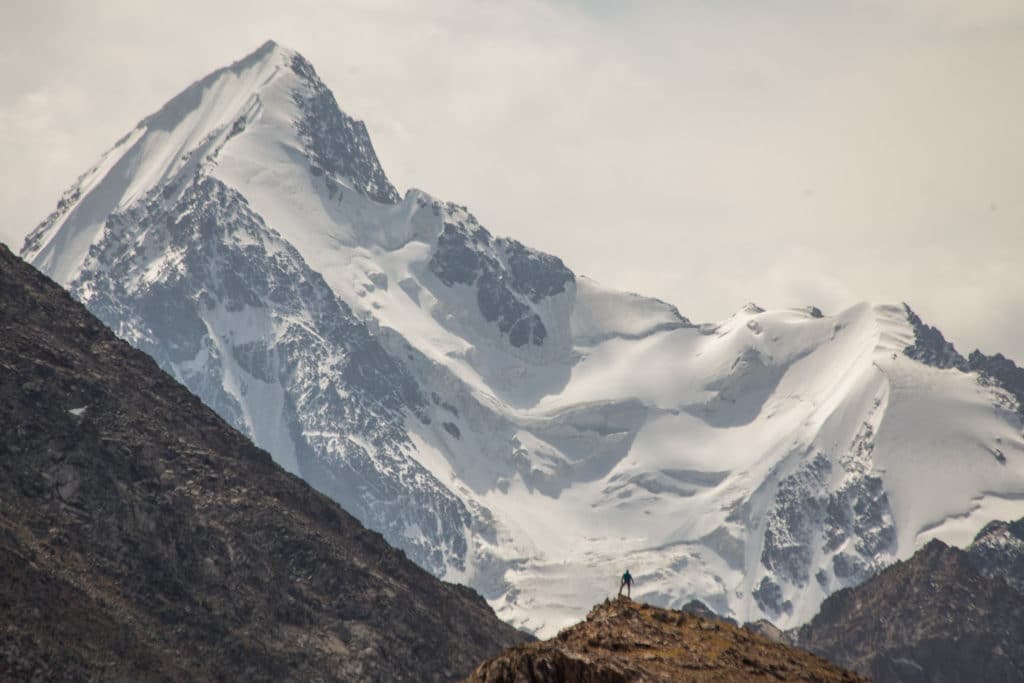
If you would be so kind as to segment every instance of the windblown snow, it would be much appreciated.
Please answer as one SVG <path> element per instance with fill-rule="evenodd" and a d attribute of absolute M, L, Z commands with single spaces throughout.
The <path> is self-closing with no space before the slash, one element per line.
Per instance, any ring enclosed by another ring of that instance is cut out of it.
<path fill-rule="evenodd" d="M 1017 398 L 973 370 L 914 359 L 904 351 L 918 341 L 906 307 L 863 304 L 829 316 L 812 308 L 764 311 L 752 304 L 719 323 L 694 325 L 667 302 L 610 290 L 569 270 L 561 260 L 492 234 L 465 208 L 413 189 L 400 196 L 382 171 L 364 125 L 343 113 L 307 61 L 291 50 L 271 44 L 190 86 L 122 139 L 63 196 L 56 210 L 27 239 L 22 253 L 272 454 L 282 466 L 305 477 L 436 574 L 477 587 L 506 620 L 545 636 L 580 618 L 592 604 L 617 590 L 617 577 L 628 567 L 636 578 L 635 597 L 675 608 L 694 598 L 742 621 L 765 617 L 786 628 L 808 620 L 828 593 L 858 582 L 934 537 L 965 545 L 986 522 L 1024 515 L 1024 444 Z"/>

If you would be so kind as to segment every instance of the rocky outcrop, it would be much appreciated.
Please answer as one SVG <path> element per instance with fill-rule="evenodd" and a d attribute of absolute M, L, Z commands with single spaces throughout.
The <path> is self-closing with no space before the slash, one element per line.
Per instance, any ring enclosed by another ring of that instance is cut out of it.
<path fill-rule="evenodd" d="M 314 176 L 323 176 L 332 195 L 339 193 L 342 184 L 348 182 L 364 195 L 382 203 L 395 204 L 401 198 L 381 167 L 364 123 L 354 119 L 340 110 L 333 94 L 319 78 L 312 64 L 300 55 L 295 55 L 291 62 L 291 69 L 307 83 L 309 91 L 294 94 L 295 104 L 303 114 L 296 123 L 297 131 L 302 142 Z"/>
<path fill-rule="evenodd" d="M 977 535 L 967 550 L 972 565 L 984 576 L 992 578 L 1000 577 L 1017 590 L 1024 593 L 1024 517 L 1013 522 L 994 521 L 985 526 Z"/>
<path fill-rule="evenodd" d="M 904 304 L 907 317 L 915 332 L 915 343 L 905 348 L 903 353 L 909 357 L 934 367 L 943 368 L 956 368 L 962 370 L 967 370 L 967 361 L 956 349 L 953 343 L 946 340 L 938 328 L 928 325 L 906 304 Z"/>
<path fill-rule="evenodd" d="M 735 626 L 740 625 L 734 619 L 727 617 L 722 617 L 700 600 L 694 599 L 683 605 L 680 609 L 682 612 L 710 620 L 720 620 Z"/>
<path fill-rule="evenodd" d="M 1024 680 L 1024 596 L 1000 578 L 990 579 L 977 572 L 968 553 L 933 540 L 907 561 L 899 562 L 860 586 L 839 591 L 825 600 L 818 615 L 797 633 L 799 645 L 868 676 L 879 683 L 1002 681 Z"/>
<path fill-rule="evenodd" d="M 802 587 L 808 584 L 819 556 L 831 557 L 830 567 L 817 569 L 814 580 L 826 591 L 859 583 L 883 566 L 892 551 L 896 535 L 895 524 L 882 479 L 872 472 L 875 431 L 872 421 L 865 421 L 853 438 L 846 453 L 840 457 L 842 483 L 830 491 L 829 482 L 835 478 L 833 462 L 821 452 L 779 483 L 775 502 L 768 513 L 761 563 L 775 578 L 764 577 L 753 593 L 763 612 L 775 616 L 792 613 L 792 604 L 784 598 L 779 579 Z"/>
<path fill-rule="evenodd" d="M 743 625 L 743 628 L 773 641 L 788 644 L 792 644 L 792 640 L 787 632 L 783 631 L 768 620 L 764 619 L 760 619 L 754 622 L 748 622 Z"/>
<path fill-rule="evenodd" d="M 989 356 L 976 349 L 969 356 L 967 361 L 969 370 L 979 372 L 983 382 L 987 381 L 996 384 L 1010 394 L 1016 401 L 1016 410 L 1024 421 L 1024 368 L 1019 367 L 1011 360 L 999 353 Z"/>
<path fill-rule="evenodd" d="M 445 221 L 429 266 L 434 275 L 447 287 L 458 284 L 475 287 L 478 308 L 487 322 L 496 323 L 500 332 L 507 336 L 512 347 L 521 347 L 529 343 L 540 347 L 545 341 L 548 331 L 534 306 L 545 299 L 562 293 L 575 277 L 559 258 L 529 249 L 517 241 L 505 238 L 495 238 L 469 213 L 464 218 Z"/>
<path fill-rule="evenodd" d="M 152 359 L 120 340 L 64 291 L 0 247 L 0 576 L 0 680 L 286 680 L 447 681 L 464 676 L 481 660 L 527 637 L 499 621 L 483 599 L 468 588 L 439 582 L 300 479 L 289 474 L 159 368 Z"/>
<path fill-rule="evenodd" d="M 564 630 L 548 641 L 517 646 L 483 664 L 467 679 L 467 683 L 558 682 L 616 683 L 632 681 L 658 682 L 666 681 L 860 681 L 864 679 L 812 655 L 719 620 L 681 611 L 665 610 L 621 598 L 595 606 L 584 622 Z"/>
<path fill-rule="evenodd" d="M 1011 395 L 1008 407 L 1014 408 L 1024 420 L 1024 368 L 1019 367 L 1011 360 L 999 353 L 989 356 L 976 349 L 966 358 L 958 352 L 952 342 L 946 340 L 940 330 L 924 323 L 921 319 L 908 305 L 904 304 L 908 319 L 915 331 L 915 343 L 904 348 L 905 355 L 935 367 L 944 368 L 955 368 L 964 372 L 978 372 L 982 384 L 995 384 Z"/>

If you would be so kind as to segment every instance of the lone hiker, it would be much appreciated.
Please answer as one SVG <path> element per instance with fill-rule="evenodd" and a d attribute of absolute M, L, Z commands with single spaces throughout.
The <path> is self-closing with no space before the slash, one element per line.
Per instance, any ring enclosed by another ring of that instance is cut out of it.
<path fill-rule="evenodd" d="M 631 587 L 634 581 L 634 580 L 628 569 L 627 569 L 621 578 L 620 586 L 618 595 L 621 597 L 623 587 L 625 587 L 627 591 L 627 598 L 631 600 Z"/>

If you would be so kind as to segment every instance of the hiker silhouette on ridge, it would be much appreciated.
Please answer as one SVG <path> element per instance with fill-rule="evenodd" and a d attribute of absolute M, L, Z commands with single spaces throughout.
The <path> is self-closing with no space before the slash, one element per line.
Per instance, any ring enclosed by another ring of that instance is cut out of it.
<path fill-rule="evenodd" d="M 631 599 L 631 587 L 634 581 L 634 580 L 628 569 L 627 569 L 621 578 L 620 586 L 618 596 L 621 597 L 623 587 L 625 587 L 627 592 L 627 599 Z"/>

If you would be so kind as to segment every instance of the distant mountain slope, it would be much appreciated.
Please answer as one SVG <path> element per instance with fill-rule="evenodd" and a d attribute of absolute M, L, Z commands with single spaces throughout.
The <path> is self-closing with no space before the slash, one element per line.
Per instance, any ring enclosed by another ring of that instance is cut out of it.
<path fill-rule="evenodd" d="M 972 564 L 980 573 L 991 578 L 1001 578 L 1018 591 L 1024 593 L 1024 517 L 1015 521 L 1007 522 L 999 520 L 991 522 L 982 529 L 967 549 Z"/>
<path fill-rule="evenodd" d="M 865 680 L 815 656 L 721 621 L 683 612 L 669 611 L 621 599 L 596 606 L 583 622 L 562 631 L 553 639 L 511 648 L 477 668 L 466 683 L 586 683 L 599 681 L 603 683 L 702 681 L 730 682 L 775 681 L 853 682 Z"/>
<path fill-rule="evenodd" d="M 819 614 L 798 632 L 799 645 L 871 677 L 876 683 L 943 683 L 984 681 L 992 683 L 1024 680 L 1024 596 L 1000 578 L 987 578 L 979 572 L 973 548 L 965 552 L 936 540 L 929 543 L 911 558 L 893 565 L 862 585 L 837 592 L 825 600 Z"/>
<path fill-rule="evenodd" d="M 643 599 L 677 607 L 695 598 L 743 623 L 765 617 L 788 629 L 811 618 L 826 595 L 861 581 L 934 538 L 966 545 L 988 521 L 1023 515 L 1024 475 L 1020 368 L 1002 356 L 964 356 L 905 306 L 862 304 L 826 315 L 815 307 L 767 311 L 753 304 L 716 323 L 695 324 L 666 302 L 612 290 L 572 271 L 561 259 L 492 233 L 467 208 L 414 189 L 400 194 L 387 179 L 364 125 L 346 115 L 306 58 L 273 42 L 190 86 L 125 136 L 64 195 L 54 212 L 26 239 L 23 254 L 281 463 L 327 494 L 431 572 L 478 588 L 504 619 L 542 634 L 552 634 L 606 596 L 625 566 L 633 567 Z"/>
<path fill-rule="evenodd" d="M 158 368 L 151 359 L 119 339 L 61 289 L 0 245 L 0 573 L 0 680 L 302 680 L 451 681 L 466 675 L 480 660 L 524 639 L 524 635 L 499 621 L 483 599 L 471 590 L 435 579 L 304 482 L 288 473 Z"/>
<path fill-rule="evenodd" d="M 1018 411 L 1024 419 L 1024 369 L 999 353 L 989 356 L 976 349 L 966 358 L 959 353 L 952 342 L 947 341 L 938 329 L 924 323 L 920 318 L 908 305 L 904 304 L 908 318 L 915 332 L 914 344 L 905 348 L 904 353 L 929 365 L 944 368 L 955 368 L 965 372 L 977 372 L 983 382 L 995 384 L 1014 397 Z"/>

